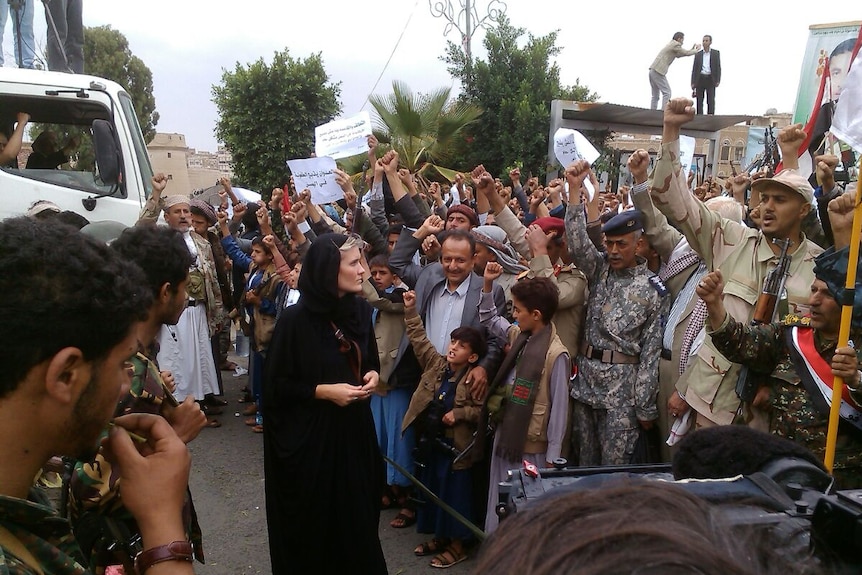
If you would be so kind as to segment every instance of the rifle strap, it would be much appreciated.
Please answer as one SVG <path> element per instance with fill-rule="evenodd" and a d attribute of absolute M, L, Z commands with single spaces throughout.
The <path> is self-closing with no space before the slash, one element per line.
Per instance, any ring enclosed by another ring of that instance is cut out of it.
<path fill-rule="evenodd" d="M 38 575 L 45 575 L 40 567 L 39 563 L 22 541 L 2 525 L 0 525 L 0 547 L 4 548 L 34 571 Z"/>

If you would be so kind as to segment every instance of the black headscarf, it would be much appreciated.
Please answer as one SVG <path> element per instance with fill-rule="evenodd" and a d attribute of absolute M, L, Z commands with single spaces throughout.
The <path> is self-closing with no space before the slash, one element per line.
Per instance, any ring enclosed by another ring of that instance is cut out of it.
<path fill-rule="evenodd" d="M 317 237 L 309 249 L 303 262 L 303 268 L 298 281 L 298 288 L 301 294 L 300 301 L 313 313 L 324 317 L 334 323 L 353 339 L 357 338 L 362 330 L 360 315 L 357 309 L 358 300 L 356 294 L 349 293 L 341 297 L 338 296 L 338 278 L 342 253 L 339 248 L 347 241 L 348 235 L 329 233 Z"/>

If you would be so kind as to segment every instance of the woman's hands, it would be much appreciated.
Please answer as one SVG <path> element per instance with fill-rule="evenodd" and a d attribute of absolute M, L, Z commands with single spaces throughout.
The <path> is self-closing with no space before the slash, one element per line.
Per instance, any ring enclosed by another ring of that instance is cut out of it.
<path fill-rule="evenodd" d="M 315 387 L 315 398 L 330 401 L 341 407 L 345 407 L 354 403 L 370 399 L 373 391 L 376 389 L 379 383 L 379 376 L 378 372 L 371 370 L 364 375 L 362 386 L 356 386 L 348 383 L 326 384 L 322 384 Z"/>

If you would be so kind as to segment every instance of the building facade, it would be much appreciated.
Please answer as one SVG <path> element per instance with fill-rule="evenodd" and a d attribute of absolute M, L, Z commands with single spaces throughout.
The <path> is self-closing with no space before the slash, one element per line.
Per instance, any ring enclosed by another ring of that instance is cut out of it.
<path fill-rule="evenodd" d="M 232 158 L 229 151 L 223 146 L 219 146 L 217 153 L 196 150 L 187 146 L 184 134 L 158 132 L 148 146 L 149 155 L 155 173 L 164 172 L 170 181 L 168 190 L 177 193 L 187 193 L 215 185 L 221 177 L 233 177 Z"/>

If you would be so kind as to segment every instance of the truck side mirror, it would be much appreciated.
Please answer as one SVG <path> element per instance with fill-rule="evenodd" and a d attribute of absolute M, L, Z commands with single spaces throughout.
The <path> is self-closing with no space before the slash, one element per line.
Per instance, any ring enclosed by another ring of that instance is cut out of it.
<path fill-rule="evenodd" d="M 118 185 L 120 176 L 120 152 L 117 144 L 115 131 L 112 125 L 109 121 L 100 119 L 95 119 L 92 125 L 95 159 L 100 178 L 104 184 L 112 186 Z"/>

